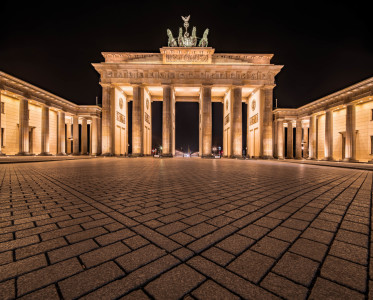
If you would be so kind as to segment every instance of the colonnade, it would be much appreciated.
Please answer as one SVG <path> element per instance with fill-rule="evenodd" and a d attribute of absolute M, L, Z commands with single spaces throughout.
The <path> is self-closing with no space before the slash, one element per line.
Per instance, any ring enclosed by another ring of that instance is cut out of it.
<path fill-rule="evenodd" d="M 300 158 L 318 159 L 318 124 L 320 116 L 325 115 L 324 150 L 323 160 L 334 160 L 333 151 L 333 109 L 327 109 L 326 111 L 313 114 L 311 116 L 289 120 L 282 118 L 275 119 L 275 139 L 274 156 L 280 159 L 289 158 L 302 159 Z M 344 154 L 343 161 L 356 162 L 356 104 L 352 103 L 346 104 L 345 132 L 339 132 L 345 137 L 344 150 Z M 294 140 L 293 133 L 294 124 L 296 129 L 295 144 L 295 153 L 293 153 Z M 285 138 L 284 131 L 287 131 L 287 152 L 285 157 Z M 284 124 L 288 124 L 285 128 Z"/>
<path fill-rule="evenodd" d="M 89 117 L 91 120 L 91 139 L 90 148 L 88 145 L 88 139 L 87 118 L 82 116 L 72 115 L 72 125 L 70 122 L 66 122 L 66 113 L 59 109 L 57 116 L 57 155 L 74 154 L 72 155 L 88 154 L 95 155 L 99 154 L 99 118 L 95 116 Z M 19 128 L 18 132 L 19 146 L 19 150 L 18 155 L 27 155 L 34 154 L 30 148 L 30 130 L 29 121 L 30 117 L 29 106 L 29 100 L 22 98 L 19 101 Z M 48 105 L 42 104 L 41 113 L 41 150 L 39 155 L 51 155 L 50 150 L 50 108 Z M 79 140 L 79 117 L 81 120 L 81 137 Z M 71 141 L 73 141 L 73 145 L 71 148 Z M 78 151 L 80 147 L 82 151 Z"/>
<path fill-rule="evenodd" d="M 116 102 L 119 98 L 115 94 L 115 86 L 108 84 L 102 84 L 103 89 L 102 122 L 102 154 L 108 156 L 115 154 L 115 144 L 118 140 L 115 135 L 115 117 L 118 106 Z M 201 157 L 212 157 L 212 84 L 203 84 L 200 89 L 199 102 L 199 153 Z M 175 106 L 176 98 L 173 84 L 162 84 L 162 99 L 163 103 L 162 114 L 162 156 L 173 156 L 175 153 Z M 145 131 L 144 128 L 144 105 L 145 101 L 144 94 L 146 86 L 141 84 L 132 84 L 132 152 L 131 156 L 142 156 L 146 154 L 144 150 Z M 230 96 L 229 100 L 230 110 L 230 133 L 228 139 L 230 152 L 229 157 L 242 157 L 242 86 L 234 85 L 230 87 Z M 259 101 L 260 111 L 259 125 L 261 135 L 260 146 L 260 157 L 273 158 L 272 145 L 272 96 L 273 86 L 263 87 L 260 91 Z M 226 148 L 223 153 L 228 153 Z"/>

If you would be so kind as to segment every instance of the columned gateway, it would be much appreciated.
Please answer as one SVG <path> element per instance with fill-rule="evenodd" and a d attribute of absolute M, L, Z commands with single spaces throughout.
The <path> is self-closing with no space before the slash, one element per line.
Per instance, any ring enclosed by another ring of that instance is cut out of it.
<path fill-rule="evenodd" d="M 128 143 L 132 145 L 132 155 L 137 156 L 150 155 L 152 146 L 151 103 L 155 101 L 163 101 L 162 132 L 162 156 L 171 156 L 175 155 L 175 103 L 180 101 L 189 102 L 198 102 L 200 107 L 199 126 L 199 156 L 208 157 L 212 155 L 212 102 L 220 102 L 224 103 L 223 138 L 223 154 L 228 157 L 242 157 L 242 150 L 247 145 L 242 145 L 242 102 L 248 103 L 249 109 L 247 130 L 248 134 L 248 157 L 273 157 L 272 148 L 272 97 L 275 77 L 283 67 L 269 63 L 273 54 L 243 54 L 215 53 L 215 49 L 207 46 L 207 28 L 199 42 L 194 27 L 191 35 L 187 32 L 189 18 L 184 18 L 185 34 L 180 33 L 177 39 L 172 36 L 172 32 L 168 29 L 169 45 L 161 48 L 159 53 L 103 52 L 105 62 L 92 64 L 100 75 L 103 90 L 102 113 L 102 154 L 107 155 L 128 155 Z M 132 110 L 132 140 L 122 145 L 122 140 L 128 140 L 128 101 L 133 101 Z"/>

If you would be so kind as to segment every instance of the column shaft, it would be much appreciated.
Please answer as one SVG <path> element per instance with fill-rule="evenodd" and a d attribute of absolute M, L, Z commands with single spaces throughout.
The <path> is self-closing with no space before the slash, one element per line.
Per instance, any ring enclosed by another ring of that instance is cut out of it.
<path fill-rule="evenodd" d="M 296 149 L 295 158 L 297 159 L 301 159 L 302 157 L 302 124 L 301 120 L 298 119 L 296 122 Z"/>
<path fill-rule="evenodd" d="M 78 116 L 73 116 L 73 154 L 75 155 L 79 155 L 79 120 Z"/>
<path fill-rule="evenodd" d="M 114 140 L 115 128 L 113 125 L 115 121 L 115 105 L 114 101 L 115 99 L 114 95 L 115 91 L 111 86 L 107 86 L 103 86 L 102 103 L 102 129 L 101 138 L 102 144 L 101 149 L 103 155 L 113 155 L 115 150 L 114 147 Z"/>
<path fill-rule="evenodd" d="M 317 122 L 315 114 L 310 117 L 309 134 L 309 158 L 312 159 L 316 159 L 316 136 L 316 122 Z"/>
<path fill-rule="evenodd" d="M 83 118 L 82 120 L 81 135 L 81 154 L 85 155 L 88 154 L 87 143 L 87 119 Z"/>
<path fill-rule="evenodd" d="M 48 155 L 49 153 L 49 107 L 45 105 L 42 108 L 41 134 L 41 154 L 44 155 Z"/>
<path fill-rule="evenodd" d="M 288 124 L 287 131 L 287 153 L 286 158 L 291 159 L 293 158 L 293 130 L 292 121 L 290 121 L 286 124 Z"/>
<path fill-rule="evenodd" d="M 272 132 L 273 119 L 273 115 L 272 111 L 273 107 L 273 87 L 268 87 L 261 90 L 261 99 L 260 103 L 261 107 L 261 114 L 260 118 L 262 140 L 261 146 L 260 156 L 263 158 L 273 158 L 273 148 L 272 144 L 273 140 L 272 138 L 273 130 Z"/>
<path fill-rule="evenodd" d="M 67 154 L 71 154 L 72 152 L 71 137 L 72 139 L 72 125 L 70 120 L 66 125 L 66 152 Z"/>
<path fill-rule="evenodd" d="M 2 146 L 1 141 L 4 140 L 4 137 L 2 137 L 2 132 L 1 127 L 2 129 L 1 123 L 2 111 L 2 98 L 1 89 L 0 91 L 0 155 L 5 155 L 2 152 Z M 5 144 L 5 141 L 4 142 Z"/>
<path fill-rule="evenodd" d="M 330 109 L 326 111 L 325 120 L 325 139 L 324 144 L 325 160 L 333 160 L 333 113 Z"/>
<path fill-rule="evenodd" d="M 93 155 L 97 155 L 98 153 L 98 121 L 97 117 L 93 117 L 92 119 L 91 126 L 91 149 L 90 154 Z"/>
<path fill-rule="evenodd" d="M 242 157 L 242 87 L 233 87 L 231 93 L 231 103 L 232 101 L 231 109 L 232 107 L 231 116 L 231 126 L 232 142 L 232 146 L 231 157 Z"/>
<path fill-rule="evenodd" d="M 144 124 L 144 92 L 142 87 L 138 85 L 133 85 L 133 97 L 132 120 L 132 156 L 143 156 L 144 152 L 143 146 Z"/>
<path fill-rule="evenodd" d="M 278 122 L 277 120 L 277 158 L 282 159 L 284 158 L 284 131 L 283 120 L 279 120 Z"/>
<path fill-rule="evenodd" d="M 351 104 L 347 105 L 346 114 L 346 132 L 345 153 L 345 160 L 348 161 L 356 161 L 356 109 L 355 105 Z"/>
<path fill-rule="evenodd" d="M 66 154 L 65 145 L 65 114 L 63 111 L 59 111 L 58 114 L 58 155 L 64 155 Z"/>
<path fill-rule="evenodd" d="M 173 124 L 172 119 L 172 87 L 169 85 L 164 85 L 163 88 L 163 101 L 162 124 L 162 155 L 165 156 L 172 156 L 172 151 L 173 132 L 172 128 Z"/>
<path fill-rule="evenodd" d="M 19 153 L 17 154 L 22 155 L 29 154 L 29 117 L 28 100 L 26 99 L 21 99 L 20 101 L 19 118 Z"/>
<path fill-rule="evenodd" d="M 303 127 L 303 158 L 308 158 L 309 154 L 308 131 L 308 127 Z"/>
<path fill-rule="evenodd" d="M 211 156 L 212 152 L 211 153 L 212 143 L 212 114 L 211 91 L 211 86 L 203 86 L 202 89 L 201 106 L 202 120 L 202 157 L 207 157 Z"/>

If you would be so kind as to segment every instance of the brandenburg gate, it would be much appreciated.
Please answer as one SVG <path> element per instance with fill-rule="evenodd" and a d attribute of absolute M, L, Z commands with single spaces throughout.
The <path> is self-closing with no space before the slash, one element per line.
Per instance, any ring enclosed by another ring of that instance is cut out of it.
<path fill-rule="evenodd" d="M 174 38 L 168 29 L 168 47 L 161 48 L 159 53 L 107 52 L 102 53 L 105 61 L 101 63 L 93 63 L 94 67 L 100 75 L 100 83 L 103 89 L 102 102 L 102 155 L 128 155 L 128 102 L 132 100 L 132 156 L 150 155 L 152 147 L 152 120 L 151 101 L 163 101 L 162 122 L 162 156 L 171 156 L 175 155 L 175 102 L 199 102 L 199 156 L 208 157 L 212 155 L 212 102 L 223 102 L 223 151 L 225 157 L 242 157 L 242 102 L 247 103 L 247 149 L 249 157 L 259 157 L 268 158 L 273 157 L 273 111 L 273 89 L 275 85 L 274 77 L 280 72 L 282 66 L 271 64 L 272 54 L 249 54 L 215 53 L 215 49 L 208 46 L 208 28 L 200 40 L 196 35 L 196 28 L 194 27 L 190 36 L 188 32 L 189 18 L 183 17 L 185 32 L 180 28 L 178 38 Z"/>

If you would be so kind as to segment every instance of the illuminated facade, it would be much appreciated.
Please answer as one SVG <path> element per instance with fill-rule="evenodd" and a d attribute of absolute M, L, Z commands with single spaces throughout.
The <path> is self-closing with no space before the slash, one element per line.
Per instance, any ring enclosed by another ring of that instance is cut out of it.
<path fill-rule="evenodd" d="M 0 125 L 1 129 L 0 136 L 0 153 L 10 155 L 44 155 L 87 154 L 96 155 L 101 153 L 101 129 L 101 108 L 97 106 L 83 106 L 75 104 L 16 78 L 0 71 L 0 96 L 1 104 Z"/>
<path fill-rule="evenodd" d="M 296 109 L 275 109 L 273 113 L 274 117 L 273 125 L 274 131 L 274 156 L 277 158 L 305 158 L 321 160 L 330 160 L 356 162 L 356 161 L 365 162 L 371 161 L 373 157 L 373 77 Z"/>
<path fill-rule="evenodd" d="M 151 155 L 151 101 L 163 101 L 162 140 L 163 156 L 173 156 L 175 152 L 175 103 L 180 101 L 187 102 L 199 102 L 199 132 L 199 154 L 203 157 L 211 157 L 212 139 L 212 102 L 222 102 L 224 107 L 224 131 L 223 142 L 224 157 L 242 157 L 242 102 L 248 103 L 248 151 L 250 156 L 261 157 L 272 157 L 272 99 L 275 75 L 283 68 L 270 63 L 273 54 L 215 54 L 212 47 L 165 47 L 160 49 L 160 53 L 130 53 L 124 52 L 102 53 L 106 62 L 92 64 L 102 77 L 100 83 L 103 89 L 102 108 L 102 153 L 108 155 L 118 155 L 128 153 L 128 102 L 133 100 L 132 123 L 132 154 L 136 156 Z"/>

